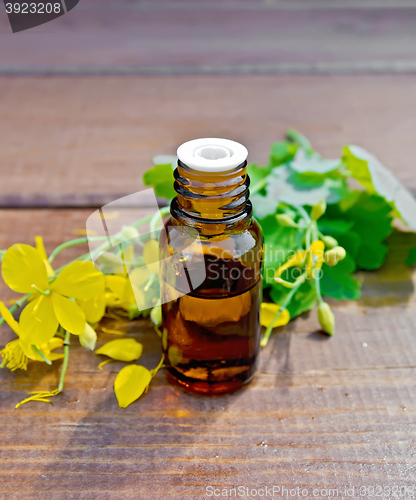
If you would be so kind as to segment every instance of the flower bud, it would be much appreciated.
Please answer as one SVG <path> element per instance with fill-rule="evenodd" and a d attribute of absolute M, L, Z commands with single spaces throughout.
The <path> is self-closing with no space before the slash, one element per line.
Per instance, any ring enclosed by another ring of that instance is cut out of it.
<path fill-rule="evenodd" d="M 346 255 L 346 252 L 344 248 L 339 246 L 336 246 L 336 247 L 324 253 L 324 259 L 326 264 L 331 267 L 335 266 L 338 262 L 344 259 Z"/>
<path fill-rule="evenodd" d="M 127 240 L 131 240 L 136 238 L 139 237 L 139 233 L 137 229 L 135 227 L 131 226 L 123 226 L 121 232 L 123 237 Z"/>
<path fill-rule="evenodd" d="M 138 307 L 136 303 L 133 303 L 128 306 L 128 312 L 130 321 L 131 320 L 135 319 L 140 316 L 141 312 Z"/>
<path fill-rule="evenodd" d="M 330 307 L 327 303 L 323 302 L 318 306 L 318 319 L 323 331 L 329 335 L 333 335 L 335 331 L 335 318 L 333 313 Z"/>
<path fill-rule="evenodd" d="M 97 335 L 96 333 L 88 323 L 87 322 L 83 333 L 79 335 L 79 340 L 81 345 L 85 348 L 90 350 L 94 350 L 97 339 Z"/>
<path fill-rule="evenodd" d="M 322 199 L 312 207 L 311 214 L 311 218 L 312 220 L 316 220 L 320 218 L 325 212 L 327 206 L 325 200 Z"/>
<path fill-rule="evenodd" d="M 285 227 L 297 227 L 297 225 L 293 219 L 292 217 L 291 217 L 287 214 L 278 214 L 274 217 L 276 217 L 277 222 L 281 225 Z"/>
<path fill-rule="evenodd" d="M 330 236 L 325 236 L 321 238 L 324 243 L 326 248 L 331 249 L 339 245 L 336 239 Z"/>
<path fill-rule="evenodd" d="M 155 326 L 160 326 L 162 322 L 162 309 L 160 304 L 153 307 L 153 308 L 150 315 L 151 319 Z"/>

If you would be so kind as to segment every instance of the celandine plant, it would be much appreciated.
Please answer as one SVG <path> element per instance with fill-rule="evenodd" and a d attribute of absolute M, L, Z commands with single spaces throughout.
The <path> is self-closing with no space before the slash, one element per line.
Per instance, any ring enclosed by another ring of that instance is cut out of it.
<path fill-rule="evenodd" d="M 386 239 L 391 232 L 393 219 L 399 219 L 416 231 L 416 201 L 387 168 L 365 150 L 356 146 L 345 146 L 341 160 L 327 160 L 319 156 L 305 137 L 294 131 L 289 131 L 286 140 L 272 144 L 268 166 L 249 165 L 247 170 L 251 180 L 251 198 L 255 215 L 262 228 L 265 239 L 263 286 L 267 300 L 261 305 L 261 322 L 265 329 L 261 341 L 262 347 L 267 344 L 273 328 L 281 326 L 318 304 L 317 313 L 323 332 L 331 336 L 335 331 L 335 318 L 329 306 L 322 297 L 356 300 L 360 295 L 360 284 L 353 274 L 358 270 L 376 270 L 384 263 L 388 250 Z M 123 236 L 112 238 L 113 254 L 109 262 L 107 238 L 96 237 L 104 242 L 95 250 L 58 269 L 51 267 L 56 256 L 68 247 L 88 242 L 88 238 L 81 238 L 62 244 L 47 257 L 41 237 L 37 237 L 35 246 L 16 244 L 0 253 L 3 280 L 12 290 L 23 295 L 8 308 L 0 301 L 0 324 L 6 322 L 17 336 L 1 350 L 2 366 L 11 370 L 26 369 L 29 361 L 51 364 L 54 360 L 63 359 L 60 381 L 56 390 L 31 392 L 28 398 L 17 405 L 31 401 L 48 401 L 62 391 L 69 358 L 70 343 L 77 337 L 83 347 L 94 351 L 97 338 L 96 329 L 104 316 L 119 320 L 150 316 L 160 336 L 161 312 L 157 259 L 159 251 L 155 232 L 151 232 L 139 251 L 135 245 L 116 245 L 128 235 L 131 240 L 138 236 L 140 227 L 147 223 L 155 230 L 161 218 L 170 211 L 165 207 L 157 216 L 146 217 L 123 229 Z M 126 407 L 143 394 L 164 360 L 153 371 L 136 364 L 142 353 L 142 345 L 132 338 L 118 338 L 100 347 L 95 353 L 108 357 L 99 367 L 114 359 L 128 363 L 116 376 L 114 387 L 120 407 Z M 144 174 L 144 184 L 153 187 L 156 195 L 168 199 L 174 198 L 173 171 L 176 166 L 176 157 L 155 157 L 155 166 Z M 129 275 L 138 263 L 144 270 L 139 293 Z M 137 300 L 141 295 L 151 307 L 142 312 Z M 412 249 L 406 263 L 416 264 L 416 249 Z M 100 324 L 101 331 L 119 335 L 122 331 L 108 330 Z M 20 318 L 16 320 L 12 314 L 21 308 Z"/>

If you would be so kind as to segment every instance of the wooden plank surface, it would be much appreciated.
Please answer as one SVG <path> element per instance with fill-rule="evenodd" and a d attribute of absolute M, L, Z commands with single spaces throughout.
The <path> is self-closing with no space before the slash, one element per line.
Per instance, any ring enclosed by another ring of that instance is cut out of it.
<path fill-rule="evenodd" d="M 416 40 L 416 6 L 413 0 L 306 0 L 180 1 L 82 0 L 72 11 L 52 22 L 17 34 L 12 34 L 5 11 L 0 15 L 0 72 L 121 73 L 125 72 L 158 74 L 185 73 L 253 73 L 330 72 L 416 71 L 414 48 Z"/>
<path fill-rule="evenodd" d="M 329 157 L 339 157 L 342 145 L 354 143 L 363 146 L 378 156 L 409 189 L 416 190 L 414 171 L 416 152 L 416 95 L 415 91 L 416 75 L 357 76 L 333 76 L 237 76 L 105 77 L 0 77 L 0 103 L 3 118 L 0 124 L 1 143 L 0 156 L 0 206 L 98 206 L 143 188 L 141 177 L 144 171 L 152 165 L 151 158 L 158 154 L 174 154 L 178 145 L 193 138 L 215 136 L 230 138 L 241 142 L 249 148 L 249 161 L 266 163 L 270 144 L 282 138 L 287 127 L 294 127 L 306 134 L 322 155 Z"/>
<path fill-rule="evenodd" d="M 233 395 L 209 398 L 189 395 L 168 383 L 163 369 L 155 378 L 147 395 L 127 409 L 119 409 L 111 386 L 122 363 L 109 364 L 99 371 L 97 358 L 79 347 L 73 339 L 64 393 L 55 398 L 52 405 L 32 403 L 14 411 L 13 406 L 30 390 L 55 388 L 59 379 L 60 361 L 47 368 L 31 364 L 26 372 L 0 371 L 0 498 L 85 499 L 208 499 L 206 486 L 260 488 L 264 486 L 308 489 L 307 496 L 292 494 L 292 498 L 328 498 L 327 488 L 339 489 L 331 498 L 348 498 L 343 492 L 347 486 L 353 498 L 361 498 L 358 488 L 378 485 L 385 488 L 414 486 L 416 431 L 416 361 L 415 336 L 416 304 L 412 271 L 401 263 L 408 247 L 416 244 L 415 235 L 396 234 L 392 236 L 394 249 L 382 271 L 360 275 L 363 285 L 363 298 L 357 302 L 332 302 L 337 322 L 337 334 L 330 339 L 319 334 L 315 311 L 275 332 L 267 348 L 262 351 L 259 371 L 252 384 Z M 1 210 L 0 249 L 18 241 L 32 244 L 35 235 L 44 234 L 48 252 L 82 226 L 92 210 Z M 160 356 L 159 340 L 147 321 L 141 319 L 129 326 L 127 335 L 144 343 L 143 365 L 154 367 Z M 12 337 L 7 327 L 0 328 L 0 346 Z M 61 259 L 76 257 L 76 251 L 71 248 Z M 12 296 L 2 286 L 0 296 L 4 300 Z M 101 334 L 100 343 L 115 337 Z"/>

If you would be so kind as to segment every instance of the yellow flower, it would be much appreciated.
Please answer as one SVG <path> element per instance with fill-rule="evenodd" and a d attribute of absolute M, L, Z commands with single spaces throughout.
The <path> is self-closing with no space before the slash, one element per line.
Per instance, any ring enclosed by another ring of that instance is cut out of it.
<path fill-rule="evenodd" d="M 123 245 L 121 255 L 118 255 L 110 251 L 106 251 L 98 257 L 97 261 L 103 271 L 104 274 L 127 274 L 131 267 L 134 260 L 134 245 L 129 245 L 127 246 Z"/>
<path fill-rule="evenodd" d="M 324 253 L 325 245 L 321 240 L 316 240 L 312 242 L 310 247 L 308 260 L 307 267 L 307 277 L 311 279 L 312 275 L 313 269 L 320 270 L 322 266 L 323 262 Z"/>
<path fill-rule="evenodd" d="M 106 305 L 109 307 L 118 307 L 127 310 L 131 304 L 135 304 L 135 298 L 131 283 L 128 275 L 108 275 L 104 277 L 107 290 L 105 295 L 106 299 Z"/>
<path fill-rule="evenodd" d="M 45 264 L 37 251 L 29 245 L 15 244 L 7 250 L 4 256 L 2 266 L 2 275 L 5 282 L 12 290 L 21 293 L 34 293 L 36 298 L 25 307 L 20 316 L 20 337 L 26 343 L 38 345 L 46 343 L 54 336 L 59 324 L 66 330 L 75 335 L 80 335 L 85 329 L 86 320 L 84 311 L 74 302 L 70 298 L 81 300 L 88 300 L 104 292 L 104 279 L 101 272 L 96 270 L 92 262 L 75 262 L 65 267 L 53 282 L 49 283 Z"/>
<path fill-rule="evenodd" d="M 106 293 L 102 293 L 88 300 L 77 300 L 76 303 L 80 306 L 84 313 L 87 323 L 94 324 L 98 323 L 101 320 L 105 313 L 106 305 Z"/>
<path fill-rule="evenodd" d="M 37 361 L 45 362 L 45 358 L 50 361 L 52 361 L 63 358 L 63 354 L 52 353 L 51 351 L 63 345 L 63 339 L 54 337 L 47 342 L 37 346 L 35 346 L 23 341 L 20 337 L 21 333 L 19 324 L 14 318 L 3 302 L 0 302 L 0 313 L 5 321 L 19 338 L 15 339 L 7 344 L 0 353 L 3 358 L 2 366 L 6 366 L 12 371 L 18 369 L 22 369 L 26 370 L 28 358 Z"/>
<path fill-rule="evenodd" d="M 261 314 L 260 319 L 261 325 L 265 327 L 269 327 L 271 323 L 280 309 L 280 305 L 273 303 L 261 303 Z M 283 326 L 287 324 L 290 320 L 290 315 L 287 309 L 283 309 L 280 314 L 274 322 L 272 327 L 274 328 L 279 326 Z"/>
<path fill-rule="evenodd" d="M 51 277 L 55 276 L 55 273 L 50 263 L 49 263 L 44 244 L 42 236 L 36 236 L 35 239 L 36 249 L 40 256 L 44 262 L 47 272 L 47 277 Z"/>
<path fill-rule="evenodd" d="M 301 250 L 296 252 L 293 256 L 288 259 L 288 261 L 284 264 L 276 271 L 275 278 L 279 278 L 284 271 L 292 267 L 301 265 L 304 261 L 306 256 L 306 250 Z"/>

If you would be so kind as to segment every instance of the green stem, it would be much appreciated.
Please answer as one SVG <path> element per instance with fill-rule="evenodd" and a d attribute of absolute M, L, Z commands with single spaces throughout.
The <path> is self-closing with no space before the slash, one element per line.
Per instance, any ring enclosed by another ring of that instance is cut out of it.
<path fill-rule="evenodd" d="M 312 221 L 311 225 L 312 231 L 312 237 L 313 241 L 319 240 L 318 239 L 318 235 L 319 233 L 316 221 Z"/>
<path fill-rule="evenodd" d="M 47 358 L 46 357 L 34 344 L 33 346 L 34 350 L 39 354 L 48 365 L 52 365 L 52 362 Z"/>
<path fill-rule="evenodd" d="M 95 256 L 106 250 L 110 248 L 107 241 L 95 249 L 93 253 L 89 252 L 80 256 L 57 269 L 54 271 L 58 272 L 69 265 L 75 262 L 81 261 L 85 261 L 94 260 Z M 131 224 L 132 227 L 137 227 L 148 222 L 152 219 L 153 215 L 149 215 Z M 107 237 L 93 237 L 89 238 L 82 238 L 72 241 L 86 240 L 83 242 L 88 242 L 89 240 L 93 240 L 97 241 L 102 240 L 107 240 Z M 115 235 L 114 240 L 117 241 L 121 234 L 121 231 Z M 54 250 L 51 255 L 55 253 L 55 250 Z M 65 245 L 64 243 L 61 247 Z"/>
<path fill-rule="evenodd" d="M 262 339 L 261 340 L 260 344 L 263 348 L 267 345 L 269 338 L 273 329 L 273 326 L 275 322 L 279 317 L 281 313 L 285 310 L 290 301 L 299 288 L 305 280 L 306 275 L 305 273 L 298 278 L 299 283 L 296 287 L 291 290 L 282 302 L 279 309 L 270 324 L 267 328 Z"/>
<path fill-rule="evenodd" d="M 296 207 L 303 218 L 308 225 L 311 221 L 311 219 L 309 215 L 305 209 L 304 210 L 303 206 L 298 206 Z"/>
<path fill-rule="evenodd" d="M 63 362 L 62 369 L 58 390 L 60 393 L 63 389 L 65 376 L 67 370 L 69 358 L 70 333 L 70 332 L 66 331 L 64 343 L 64 358 Z"/>
<path fill-rule="evenodd" d="M 311 225 L 309 225 L 307 229 L 306 235 L 305 238 L 306 249 L 309 251 L 311 244 Z"/>
<path fill-rule="evenodd" d="M 18 301 L 10 308 L 9 307 L 9 312 L 12 314 L 25 302 L 32 296 L 32 293 L 29 293 L 23 297 Z M 0 318 L 0 324 L 1 326 L 4 322 L 5 321 L 4 318 Z"/>
<path fill-rule="evenodd" d="M 90 241 L 103 241 L 103 240 L 107 241 L 107 237 L 82 237 L 84 238 L 80 238 L 69 241 L 60 245 L 56 248 L 53 251 L 50 255 L 48 261 L 50 264 L 59 253 L 67 248 L 80 244 L 87 243 Z"/>
<path fill-rule="evenodd" d="M 156 230 L 159 223 L 163 218 L 166 215 L 170 212 L 170 207 L 168 206 L 162 208 L 152 216 L 149 226 L 150 226 L 151 235 L 152 239 L 156 239 L 154 234 Z"/>
<path fill-rule="evenodd" d="M 146 285 L 145 286 L 143 290 L 146 292 L 148 292 L 149 289 L 151 285 L 152 285 L 156 278 L 156 277 L 153 273 L 151 274 L 150 275 Z"/>
<path fill-rule="evenodd" d="M 149 215 L 131 224 L 131 226 L 136 227 L 137 227 L 148 222 L 152 219 L 153 215 Z"/>
<path fill-rule="evenodd" d="M 315 287 L 318 299 L 319 304 L 321 304 L 323 301 L 320 288 L 320 278 L 318 277 L 319 278 L 315 278 Z"/>

